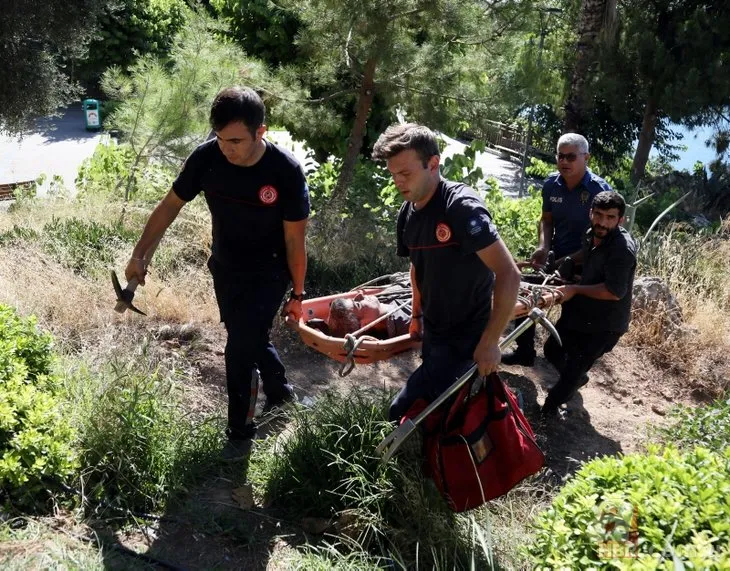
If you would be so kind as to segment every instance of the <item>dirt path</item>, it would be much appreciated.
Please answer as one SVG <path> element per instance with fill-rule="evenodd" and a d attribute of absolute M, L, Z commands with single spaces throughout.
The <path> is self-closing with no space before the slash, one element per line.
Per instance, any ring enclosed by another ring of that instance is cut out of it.
<path fill-rule="evenodd" d="M 596 456 L 639 451 L 650 428 L 666 423 L 665 411 L 671 406 L 671 393 L 657 391 L 661 374 L 633 348 L 620 345 L 594 367 L 589 384 L 569 404 L 569 413 L 563 422 L 539 423 L 536 405 L 542 403 L 550 387 L 558 378 L 548 362 L 539 357 L 535 367 L 503 367 L 503 377 L 511 387 L 520 389 L 524 397 L 526 414 L 536 430 L 539 442 L 546 454 L 548 467 L 561 479 L 575 472 L 582 463 Z M 281 519 L 281 515 L 264 508 L 242 511 L 231 498 L 232 491 L 245 482 L 247 466 L 231 465 L 222 468 L 197 489 L 192 490 L 183 504 L 174 507 L 156 524 L 115 539 L 118 543 L 185 569 L 285 569 L 284 554 L 306 539 L 299 524 Z M 415 352 L 368 366 L 357 366 L 350 376 L 341 379 L 337 371 L 340 365 L 307 348 L 288 330 L 277 331 L 275 340 L 300 398 L 314 398 L 328 390 L 347 390 L 358 387 L 397 389 L 420 361 Z M 205 331 L 203 340 L 189 356 L 200 373 L 195 399 L 206 399 L 221 411 L 225 406 L 225 381 L 223 355 L 224 339 L 222 329 L 212 328 Z M 166 350 L 177 351 L 182 346 L 173 340 L 165 340 Z"/>

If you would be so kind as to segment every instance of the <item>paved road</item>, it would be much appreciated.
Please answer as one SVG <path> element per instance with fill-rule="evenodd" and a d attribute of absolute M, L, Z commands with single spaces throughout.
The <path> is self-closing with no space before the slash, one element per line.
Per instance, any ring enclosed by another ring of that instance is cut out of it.
<path fill-rule="evenodd" d="M 33 131 L 25 134 L 21 137 L 10 137 L 0 133 L 0 184 L 36 180 L 42 173 L 47 176 L 47 183 L 39 190 L 39 194 L 44 194 L 51 178 L 55 175 L 62 177 L 66 188 L 73 193 L 75 189 L 74 182 L 79 167 L 85 158 L 90 157 L 99 143 L 106 135 L 96 132 L 85 130 L 82 110 L 80 104 L 66 109 L 61 117 L 42 119 L 37 122 Z"/>
<path fill-rule="evenodd" d="M 521 166 L 515 162 L 502 158 L 493 152 L 487 151 L 477 153 L 475 160 L 475 166 L 480 167 L 485 177 L 494 177 L 498 182 L 500 188 L 504 194 L 515 198 L 519 193 L 521 178 Z M 449 137 L 441 133 L 440 136 L 446 140 L 447 146 L 443 153 L 442 160 L 454 154 L 463 153 L 467 145 Z"/>
<path fill-rule="evenodd" d="M 505 195 L 516 197 L 519 192 L 521 167 L 513 161 L 504 159 L 492 152 L 483 152 L 476 155 L 475 165 L 481 168 L 485 177 L 495 177 L 499 183 L 500 188 Z M 302 164 L 309 163 L 313 160 L 307 157 L 307 148 L 299 142 L 294 142 L 286 131 L 274 131 L 267 134 L 268 138 L 292 151 Z M 466 145 L 445 135 L 439 134 L 446 140 L 447 144 L 441 159 L 445 159 L 455 154 L 464 152 Z"/>
<path fill-rule="evenodd" d="M 10 137 L 0 134 L 0 184 L 35 180 L 42 174 L 48 175 L 44 187 L 39 189 L 39 194 L 44 194 L 53 175 L 61 176 L 67 189 L 74 193 L 74 183 L 79 167 L 84 159 L 91 156 L 99 142 L 107 136 L 97 132 L 85 131 L 83 113 L 79 104 L 66 109 L 61 117 L 39 120 L 34 130 L 21 137 Z M 504 159 L 489 151 L 477 154 L 476 165 L 482 168 L 485 177 L 493 176 L 497 179 L 503 192 L 510 196 L 516 196 L 519 190 L 520 178 L 520 166 L 514 162 Z M 269 133 L 270 138 L 291 148 L 303 164 L 307 159 L 305 146 L 293 142 L 285 131 Z M 456 140 L 443 135 L 447 142 L 443 158 L 459 153 L 463 153 L 465 145 Z"/>

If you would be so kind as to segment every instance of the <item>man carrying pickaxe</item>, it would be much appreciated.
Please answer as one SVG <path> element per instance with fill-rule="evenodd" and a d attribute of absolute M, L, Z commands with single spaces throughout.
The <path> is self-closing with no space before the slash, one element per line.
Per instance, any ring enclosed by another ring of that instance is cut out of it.
<path fill-rule="evenodd" d="M 305 233 L 310 207 L 307 185 L 301 165 L 290 152 L 266 140 L 265 107 L 258 94 L 249 88 L 233 87 L 222 90 L 214 99 L 209 119 L 216 137 L 197 147 L 187 159 L 172 188 L 152 213 L 128 263 L 125 274 L 130 283 L 126 291 L 116 288 L 120 304 L 130 304 L 135 284 L 144 285 L 147 265 L 158 242 L 185 204 L 202 192 L 212 215 L 212 254 L 208 263 L 222 320 L 228 333 L 225 354 L 228 400 L 228 445 L 223 455 L 232 460 L 246 454 L 256 433 L 254 418 L 259 371 L 267 399 L 265 411 L 296 398 L 286 376 L 284 366 L 268 337 L 272 322 L 291 281 L 292 285 L 283 311 L 298 320 L 301 316 L 306 268 Z"/>

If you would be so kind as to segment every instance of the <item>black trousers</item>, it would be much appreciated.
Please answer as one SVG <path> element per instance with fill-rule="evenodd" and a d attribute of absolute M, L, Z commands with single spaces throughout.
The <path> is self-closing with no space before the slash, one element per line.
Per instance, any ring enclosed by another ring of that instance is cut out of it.
<path fill-rule="evenodd" d="M 611 351 L 621 337 L 623 333 L 609 332 L 587 332 L 568 329 L 561 325 L 561 319 L 555 326 L 562 340 L 562 348 L 552 336 L 545 343 L 544 350 L 545 358 L 554 365 L 560 374 L 558 382 L 549 392 L 544 405 L 545 410 L 557 409 L 560 405 L 569 401 L 578 390 L 582 386 L 587 382 L 585 375 L 599 358 L 606 353 Z"/>
<path fill-rule="evenodd" d="M 536 330 L 537 326 L 533 325 L 521 334 L 515 341 L 516 346 L 515 351 L 521 354 L 535 354 L 535 347 L 534 349 Z M 523 317 L 515 320 L 515 328 L 519 326 L 523 322 L 529 318 Z"/>
<path fill-rule="evenodd" d="M 288 270 L 279 266 L 264 267 L 254 270 L 235 272 L 222 267 L 211 258 L 208 264 L 213 276 L 215 292 L 223 322 L 227 331 L 227 341 L 225 350 L 226 375 L 228 399 L 228 437 L 234 439 L 250 438 L 255 434 L 256 428 L 253 421 L 258 393 L 258 379 L 255 370 L 259 371 L 265 395 L 273 403 L 281 400 L 293 390 L 286 379 L 285 368 L 269 337 L 271 326 L 289 284 Z"/>
<path fill-rule="evenodd" d="M 466 339 L 453 339 L 446 341 L 431 341 L 426 334 L 422 347 L 422 354 L 423 362 L 410 376 L 405 385 L 393 400 L 389 410 L 389 420 L 396 422 L 401 419 L 416 400 L 421 398 L 430 402 L 438 397 L 474 364 L 473 354 L 481 335 Z"/>

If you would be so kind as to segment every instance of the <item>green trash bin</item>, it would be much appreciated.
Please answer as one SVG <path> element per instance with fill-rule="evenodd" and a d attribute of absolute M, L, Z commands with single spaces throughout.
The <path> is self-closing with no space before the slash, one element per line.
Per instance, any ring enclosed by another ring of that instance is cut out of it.
<path fill-rule="evenodd" d="M 99 130 L 101 127 L 101 108 L 100 101 L 93 99 L 84 99 L 82 106 L 85 122 L 85 126 L 87 130 Z"/>

